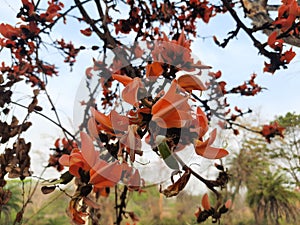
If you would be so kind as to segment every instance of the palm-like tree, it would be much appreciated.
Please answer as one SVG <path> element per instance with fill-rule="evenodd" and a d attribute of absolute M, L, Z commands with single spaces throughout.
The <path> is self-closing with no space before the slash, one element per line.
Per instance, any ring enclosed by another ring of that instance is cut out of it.
<path fill-rule="evenodd" d="M 280 219 L 285 219 L 288 221 L 296 221 L 297 211 L 296 202 L 300 200 L 300 196 L 295 192 L 288 189 L 286 185 L 287 181 L 285 177 L 279 172 L 272 173 L 269 169 L 261 174 L 256 174 L 257 182 L 248 185 L 247 202 L 254 212 L 255 218 L 257 224 L 274 224 L 279 225 Z"/>
<path fill-rule="evenodd" d="M 243 141 L 240 151 L 236 154 L 233 154 L 233 156 L 229 163 L 230 167 L 229 172 L 231 176 L 230 183 L 231 188 L 232 186 L 232 197 L 231 195 L 232 201 L 239 192 L 241 187 L 247 187 L 257 180 L 254 175 L 269 168 L 270 165 L 269 158 L 266 154 L 266 142 L 262 139 L 257 139 L 251 138 Z"/>
<path fill-rule="evenodd" d="M 270 169 L 275 168 L 270 158 L 268 146 L 264 140 L 257 138 L 248 138 L 243 140 L 241 148 L 238 154 L 234 155 L 230 163 L 230 169 L 229 173 L 232 175 L 230 180 L 231 192 L 231 198 L 234 200 L 236 194 L 238 194 L 241 187 L 247 188 L 247 201 L 255 216 L 256 224 L 279 224 L 280 219 L 295 220 L 297 215 L 295 203 L 299 200 L 299 196 L 294 192 L 287 188 L 287 179 L 279 172 L 272 173 Z"/>

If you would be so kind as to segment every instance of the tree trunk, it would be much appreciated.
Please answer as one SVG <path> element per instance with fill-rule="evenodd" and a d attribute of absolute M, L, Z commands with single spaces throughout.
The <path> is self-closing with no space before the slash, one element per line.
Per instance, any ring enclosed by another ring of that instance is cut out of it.
<path fill-rule="evenodd" d="M 256 225 L 266 225 L 265 223 L 265 219 L 263 213 L 259 211 L 256 209 L 252 210 L 254 211 L 254 214 Z"/>
<path fill-rule="evenodd" d="M 272 23 L 274 20 L 270 17 L 269 12 L 270 11 L 277 11 L 278 7 L 276 6 L 271 6 L 267 5 L 267 0 L 256 0 L 252 1 L 248 0 L 242 0 L 243 3 L 248 12 L 249 13 L 246 13 L 247 17 L 251 19 L 252 20 L 252 24 L 256 27 L 261 27 L 265 24 L 268 23 Z M 296 37 L 294 36 L 290 36 L 282 39 L 289 44 L 298 47 L 300 47 L 300 36 Z M 273 30 L 264 29 L 263 32 L 264 33 L 269 36 L 273 31 Z"/>

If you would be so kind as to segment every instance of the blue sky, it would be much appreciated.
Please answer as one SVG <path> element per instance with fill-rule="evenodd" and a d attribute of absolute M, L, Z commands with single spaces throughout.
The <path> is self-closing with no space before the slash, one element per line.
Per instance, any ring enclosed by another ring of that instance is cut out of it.
<path fill-rule="evenodd" d="M 248 98 L 237 96 L 231 98 L 231 102 L 236 104 L 245 108 L 250 107 L 254 109 L 260 108 L 263 117 L 267 119 L 272 119 L 274 115 L 284 114 L 289 111 L 300 112 L 300 105 L 299 101 L 300 93 L 300 65 L 299 48 L 293 47 L 294 51 L 298 54 L 288 66 L 288 69 L 278 71 L 273 75 L 269 73 L 263 73 L 264 61 L 268 59 L 258 55 L 258 51 L 252 44 L 252 43 L 242 30 L 236 39 L 233 39 L 224 50 L 213 43 L 212 39 L 198 40 L 194 45 L 195 53 L 199 53 L 199 57 L 207 64 L 213 66 L 213 71 L 221 70 L 223 73 L 223 79 L 228 83 L 228 87 L 238 84 L 242 84 L 243 81 L 248 79 L 253 72 L 259 76 L 256 79 L 257 83 L 268 89 L 256 96 Z M 221 15 L 216 17 L 207 25 L 200 23 L 198 29 L 200 36 L 216 35 L 220 41 L 225 37 L 227 32 L 235 29 L 235 24 L 232 19 L 225 15 Z M 267 37 L 261 34 L 258 34 L 262 41 L 267 41 Z"/>
<path fill-rule="evenodd" d="M 246 98 L 238 96 L 231 97 L 231 101 L 239 106 L 257 108 L 261 108 L 262 115 L 271 119 L 274 115 L 283 114 L 289 111 L 293 111 L 300 112 L 300 104 L 298 100 L 300 96 L 300 88 L 298 87 L 300 83 L 300 58 L 299 53 L 286 70 L 277 71 L 274 75 L 262 72 L 265 58 L 258 55 L 258 50 L 254 48 L 250 40 L 242 30 L 239 35 L 228 44 L 227 48 L 223 49 L 215 45 L 211 38 L 203 39 L 200 38 L 192 44 L 193 53 L 205 63 L 213 67 L 213 71 L 221 70 L 223 73 L 223 79 L 227 82 L 229 87 L 239 84 L 250 78 L 252 73 L 258 73 L 257 81 L 260 85 L 268 89 L 256 96 Z M 70 99 L 74 99 L 75 90 L 84 74 L 86 68 L 92 64 L 92 58 L 97 56 L 97 54 L 91 55 L 92 52 L 82 51 L 71 73 L 67 67 L 61 67 L 62 70 L 59 77 L 49 80 L 49 91 L 56 92 L 57 96 L 56 103 L 61 110 L 67 110 L 63 113 L 70 114 L 71 103 Z M 226 14 L 212 18 L 208 25 L 200 21 L 198 28 L 198 34 L 202 37 L 216 35 L 220 41 L 226 37 L 227 32 L 235 29 L 235 22 Z M 79 33 L 74 33 L 73 30 L 68 30 L 68 25 L 53 31 L 58 35 L 75 43 L 82 43 L 90 46 L 94 44 L 93 39 L 85 37 Z M 19 6 L 6 0 L 0 0 L 2 6 L 0 10 L 1 14 L 1 21 L 6 22 L 16 22 L 16 19 L 12 17 L 18 10 Z M 45 59 L 55 62 L 61 60 L 59 53 L 54 51 L 49 54 L 45 54 Z M 68 21 L 69 25 L 79 25 L 70 19 Z M 261 40 L 266 41 L 267 37 L 260 34 Z M 293 47 L 296 52 L 300 52 L 298 48 Z M 82 23 L 82 29 L 87 27 Z"/>

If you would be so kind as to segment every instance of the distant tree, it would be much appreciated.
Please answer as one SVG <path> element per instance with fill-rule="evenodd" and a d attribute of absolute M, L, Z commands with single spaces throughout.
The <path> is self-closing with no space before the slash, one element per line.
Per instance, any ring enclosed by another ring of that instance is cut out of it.
<path fill-rule="evenodd" d="M 276 119 L 281 126 L 285 128 L 284 134 L 285 138 L 283 139 L 277 139 L 273 143 L 270 152 L 271 157 L 278 161 L 279 167 L 288 173 L 293 182 L 296 186 L 300 186 L 300 115 L 295 113 L 288 112 L 285 116 L 278 116 Z"/>
<path fill-rule="evenodd" d="M 267 143 L 257 135 L 250 135 L 251 137 L 245 135 L 241 142 L 241 148 L 238 153 L 234 154 L 230 161 L 229 173 L 231 177 L 228 187 L 229 194 L 233 200 L 236 200 L 239 195 L 241 188 L 246 188 L 246 193 L 247 201 L 254 214 L 255 220 L 257 225 L 262 224 L 279 224 L 280 220 L 292 221 L 296 221 L 297 217 L 297 202 L 299 203 L 300 198 L 291 185 L 289 185 L 289 179 L 283 174 L 284 170 L 277 170 L 280 162 L 272 160 L 273 144 Z M 284 141 L 280 139 L 276 139 L 280 143 Z M 273 172 L 274 168 L 278 171 Z"/>
<path fill-rule="evenodd" d="M 288 181 L 283 174 L 278 171 L 274 172 L 268 171 L 262 171 L 256 175 L 256 182 L 254 182 L 248 187 L 247 196 L 247 202 L 254 212 L 256 224 L 258 225 L 273 224 L 279 225 L 281 220 L 294 221 L 297 219 L 298 212 L 297 204 L 297 200 L 299 203 L 300 197 L 294 190 L 289 189 L 286 185 Z"/>
<path fill-rule="evenodd" d="M 241 188 L 251 188 L 251 186 L 256 180 L 256 174 L 261 172 L 267 170 L 270 165 L 270 160 L 266 153 L 265 149 L 267 148 L 267 144 L 264 140 L 257 137 L 253 137 L 242 141 L 241 148 L 238 153 L 233 154 L 232 158 L 228 161 L 230 166 L 229 169 L 230 179 L 229 186 L 231 189 L 231 194 L 234 201 L 235 197 L 239 192 Z"/>

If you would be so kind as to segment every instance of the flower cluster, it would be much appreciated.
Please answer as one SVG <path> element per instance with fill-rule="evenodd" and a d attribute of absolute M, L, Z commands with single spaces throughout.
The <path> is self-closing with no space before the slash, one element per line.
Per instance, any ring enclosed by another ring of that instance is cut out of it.
<path fill-rule="evenodd" d="M 271 141 L 271 138 L 275 137 L 277 135 L 283 138 L 284 137 L 283 132 L 286 129 L 282 127 L 276 122 L 275 122 L 268 125 L 264 125 L 260 133 L 265 137 L 268 143 L 272 142 Z"/>
<path fill-rule="evenodd" d="M 212 217 L 212 221 L 213 223 L 217 223 L 220 219 L 222 214 L 226 213 L 229 209 L 230 208 L 232 203 L 231 199 L 227 200 L 220 208 L 216 209 L 215 208 L 211 206 L 208 195 L 206 194 L 204 194 L 202 198 L 202 207 L 204 208 L 199 207 L 197 211 L 195 213 L 196 218 L 197 216 L 197 221 L 198 223 L 203 222 L 209 217 Z"/>
<path fill-rule="evenodd" d="M 97 193 L 101 196 L 108 197 L 108 188 L 113 187 L 119 182 L 121 182 L 128 186 L 129 190 L 139 190 L 141 186 L 141 179 L 138 171 L 128 165 L 117 160 L 110 162 L 108 162 L 100 158 L 99 152 L 95 150 L 92 138 L 87 134 L 82 132 L 80 135 L 81 139 L 81 148 L 73 148 L 70 154 L 63 154 L 59 159 L 59 163 L 63 166 L 69 167 L 69 173 L 78 179 L 81 184 L 80 187 L 80 191 L 76 199 L 70 202 L 69 213 L 71 216 L 73 221 L 80 225 L 86 223 L 82 217 L 87 216 L 87 212 L 76 210 L 81 200 L 86 201 L 86 197 L 90 194 L 91 191 Z"/>
<path fill-rule="evenodd" d="M 268 72 L 273 73 L 282 65 L 285 69 L 287 64 L 289 64 L 296 54 L 291 48 L 283 53 L 283 45 L 284 41 L 280 38 L 288 35 L 288 36 L 293 35 L 299 35 L 299 24 L 300 8 L 298 5 L 297 1 L 293 0 L 288 0 L 286 1 L 282 1 L 282 5 L 278 8 L 278 16 L 273 23 L 276 27 L 280 29 L 280 31 L 275 30 L 270 34 L 267 42 L 270 47 L 276 51 L 276 54 L 271 55 L 270 60 L 271 58 L 271 63 L 265 63 L 264 72 Z"/>
<path fill-rule="evenodd" d="M 84 191 L 79 193 L 78 198 L 85 198 L 91 193 L 97 193 L 102 196 L 107 196 L 109 188 L 113 187 L 121 181 L 130 191 L 142 191 L 143 181 L 139 171 L 133 166 L 139 156 L 143 156 L 143 139 L 164 162 L 173 172 L 184 170 L 184 175 L 175 183 L 161 192 L 168 197 L 174 196 L 183 190 L 192 173 L 178 157 L 177 152 L 182 150 L 189 145 L 194 147 L 196 155 L 209 159 L 220 159 L 229 154 L 227 150 L 213 146 L 217 135 L 216 128 L 209 132 L 209 121 L 204 111 L 192 102 L 196 102 L 193 93 L 207 91 L 207 86 L 201 81 L 201 70 L 211 68 L 198 61 L 195 64 L 190 51 L 190 42 L 185 38 L 183 30 L 176 40 L 169 40 L 164 34 L 157 42 L 147 43 L 152 57 L 144 66 L 139 66 L 135 68 L 136 73 L 145 76 L 134 76 L 119 63 L 120 54 L 113 59 L 114 64 L 108 68 L 104 62 L 94 60 L 94 66 L 86 70 L 87 78 L 91 79 L 97 74 L 101 76 L 99 80 L 105 101 L 109 102 L 110 87 L 120 87 L 120 93 L 117 97 L 121 98 L 121 103 L 125 103 L 130 107 L 121 111 L 116 108 L 112 108 L 109 113 L 105 113 L 98 109 L 97 105 L 90 107 L 91 117 L 86 121 L 88 134 L 81 132 L 81 145 L 80 149 L 76 147 L 68 154 L 63 154 L 59 160 L 60 165 L 69 167 L 69 173 L 79 181 L 79 189 Z M 78 203 L 74 200 L 71 205 L 70 210 L 73 219 L 80 224 L 80 218 L 84 218 L 86 212 L 78 210 Z M 137 45 L 134 49 L 134 55 L 143 57 L 144 51 Z M 213 183 L 211 187 L 221 187 L 225 182 Z M 186 72 L 179 76 L 178 71 Z M 197 71 L 197 75 L 189 73 Z M 94 143 L 98 146 L 96 151 Z M 89 107 L 85 102 L 84 107 Z"/>

